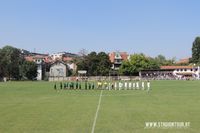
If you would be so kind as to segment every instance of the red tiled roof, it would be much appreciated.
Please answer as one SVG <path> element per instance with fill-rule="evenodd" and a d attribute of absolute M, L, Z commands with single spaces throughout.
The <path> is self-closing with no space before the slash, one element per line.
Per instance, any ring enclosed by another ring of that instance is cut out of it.
<path fill-rule="evenodd" d="M 43 59 L 45 63 L 51 63 L 52 61 L 52 60 L 49 56 L 45 56 L 37 55 L 35 56 L 26 56 L 25 59 L 27 61 L 33 62 L 35 59 Z"/>
<path fill-rule="evenodd" d="M 110 61 L 113 63 L 115 58 L 115 53 L 113 52 L 114 53 L 110 53 L 109 56 Z"/>
<path fill-rule="evenodd" d="M 194 67 L 192 66 L 161 66 L 160 69 L 172 69 L 170 70 L 175 69 L 192 69 Z"/>
<path fill-rule="evenodd" d="M 123 60 L 127 60 L 128 58 L 128 54 L 125 52 L 119 52 L 122 59 Z M 115 58 L 115 56 L 116 52 L 113 52 L 109 54 L 109 58 L 112 63 L 114 62 Z"/>
<path fill-rule="evenodd" d="M 34 61 L 33 57 L 31 56 L 26 56 L 25 59 L 26 61 L 30 61 L 30 62 Z"/>

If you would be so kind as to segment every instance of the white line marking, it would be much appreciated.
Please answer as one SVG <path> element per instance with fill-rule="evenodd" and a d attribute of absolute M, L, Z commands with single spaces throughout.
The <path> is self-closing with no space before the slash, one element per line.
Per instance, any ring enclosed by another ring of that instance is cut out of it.
<path fill-rule="evenodd" d="M 99 97 L 99 100 L 96 112 L 94 119 L 94 120 L 91 133 L 94 133 L 96 123 L 98 115 L 99 109 L 100 109 L 101 99 L 103 91 L 102 89 Z"/>

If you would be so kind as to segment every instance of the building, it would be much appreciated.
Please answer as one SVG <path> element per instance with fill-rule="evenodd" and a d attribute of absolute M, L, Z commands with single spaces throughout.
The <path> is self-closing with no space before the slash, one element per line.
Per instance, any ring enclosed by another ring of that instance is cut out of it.
<path fill-rule="evenodd" d="M 45 71 L 46 73 L 45 66 L 45 65 L 53 61 L 52 60 L 48 55 L 37 54 L 39 55 L 31 55 L 25 56 L 25 60 L 32 62 L 35 62 L 37 65 L 37 75 L 36 79 L 38 80 L 42 80 L 44 77 Z"/>
<path fill-rule="evenodd" d="M 66 77 L 67 73 L 67 69 L 68 69 L 67 65 L 62 61 L 57 60 L 56 62 L 55 60 L 55 62 L 51 64 L 50 68 L 49 77 L 64 77 L 62 78 Z"/>
<path fill-rule="evenodd" d="M 75 58 L 79 56 L 77 55 L 72 53 L 64 52 L 60 52 L 52 54 L 49 56 L 53 59 L 52 60 L 56 61 L 54 60 L 61 60 L 65 62 L 66 61 L 71 61 Z"/>
<path fill-rule="evenodd" d="M 62 60 L 63 56 L 65 53 L 66 52 L 58 52 L 60 53 L 55 53 L 50 55 L 50 57 L 54 60 Z"/>
<path fill-rule="evenodd" d="M 42 80 L 42 74 L 43 76 L 42 72 L 42 68 L 44 60 L 44 57 L 42 56 L 36 56 L 32 59 L 34 59 L 34 61 L 37 65 L 37 80 Z"/>
<path fill-rule="evenodd" d="M 123 61 L 128 59 L 128 54 L 125 52 L 113 52 L 109 54 L 109 58 L 112 64 L 112 69 L 114 70 L 118 70 L 121 65 Z"/>
<path fill-rule="evenodd" d="M 167 70 L 172 71 L 174 76 L 178 78 L 189 77 L 198 78 L 199 80 L 199 73 L 200 75 L 199 67 L 189 66 L 161 66 L 160 69 L 163 70 Z"/>
<path fill-rule="evenodd" d="M 160 69 L 156 70 L 142 70 L 139 75 L 141 75 L 139 76 L 143 78 L 147 78 L 164 79 L 180 79 L 191 78 L 200 79 L 200 67 L 190 66 L 161 66 Z"/>

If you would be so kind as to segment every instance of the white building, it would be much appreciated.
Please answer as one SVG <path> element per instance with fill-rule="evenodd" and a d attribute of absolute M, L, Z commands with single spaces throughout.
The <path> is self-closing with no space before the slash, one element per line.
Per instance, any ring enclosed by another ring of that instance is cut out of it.
<path fill-rule="evenodd" d="M 42 80 L 43 76 L 42 78 L 42 68 L 44 61 L 44 57 L 42 56 L 37 56 L 33 57 L 34 62 L 37 64 L 37 80 Z"/>
<path fill-rule="evenodd" d="M 166 79 L 185 79 L 189 78 L 200 79 L 200 67 L 198 66 L 199 67 L 193 66 L 161 66 L 160 69 L 152 70 L 144 70 L 140 71 L 139 76 L 140 74 L 140 77 L 145 78 L 149 78 Z"/>
<path fill-rule="evenodd" d="M 57 59 L 61 60 L 62 58 L 65 53 L 66 52 L 62 52 L 58 53 L 55 53 L 50 55 L 53 60 L 57 60 Z"/>
<path fill-rule="evenodd" d="M 180 78 L 187 77 L 192 77 L 198 79 L 200 78 L 200 67 L 198 66 L 199 67 L 191 66 L 161 66 L 161 69 L 170 70 L 174 71 L 173 72 L 173 75 L 176 77 Z"/>

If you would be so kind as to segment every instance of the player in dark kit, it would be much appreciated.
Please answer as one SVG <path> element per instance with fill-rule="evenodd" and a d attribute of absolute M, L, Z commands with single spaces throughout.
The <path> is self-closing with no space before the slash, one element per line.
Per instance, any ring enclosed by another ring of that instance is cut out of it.
<path fill-rule="evenodd" d="M 61 81 L 60 84 L 60 88 L 62 91 L 63 86 Z"/>
<path fill-rule="evenodd" d="M 66 83 L 64 83 L 64 89 L 66 89 Z"/>
<path fill-rule="evenodd" d="M 67 81 L 66 85 L 66 89 L 69 89 L 69 85 Z"/>
<path fill-rule="evenodd" d="M 81 89 L 81 83 L 79 83 L 79 89 Z"/>
<path fill-rule="evenodd" d="M 73 86 L 71 81 L 69 84 L 70 89 L 72 89 Z"/>
<path fill-rule="evenodd" d="M 85 88 L 83 89 L 87 90 L 87 82 L 85 82 L 84 86 Z"/>
<path fill-rule="evenodd" d="M 77 80 L 76 85 L 76 89 L 78 89 L 79 85 Z"/>
<path fill-rule="evenodd" d="M 93 81 L 92 88 L 93 90 L 95 87 L 94 83 Z"/>
<path fill-rule="evenodd" d="M 74 89 L 74 82 L 71 82 L 71 89 Z"/>
<path fill-rule="evenodd" d="M 89 88 L 88 86 L 89 89 L 90 91 L 91 87 L 91 83 L 88 83 Z"/>
<path fill-rule="evenodd" d="M 57 90 L 57 87 L 55 82 L 54 86 L 54 90 Z"/>

